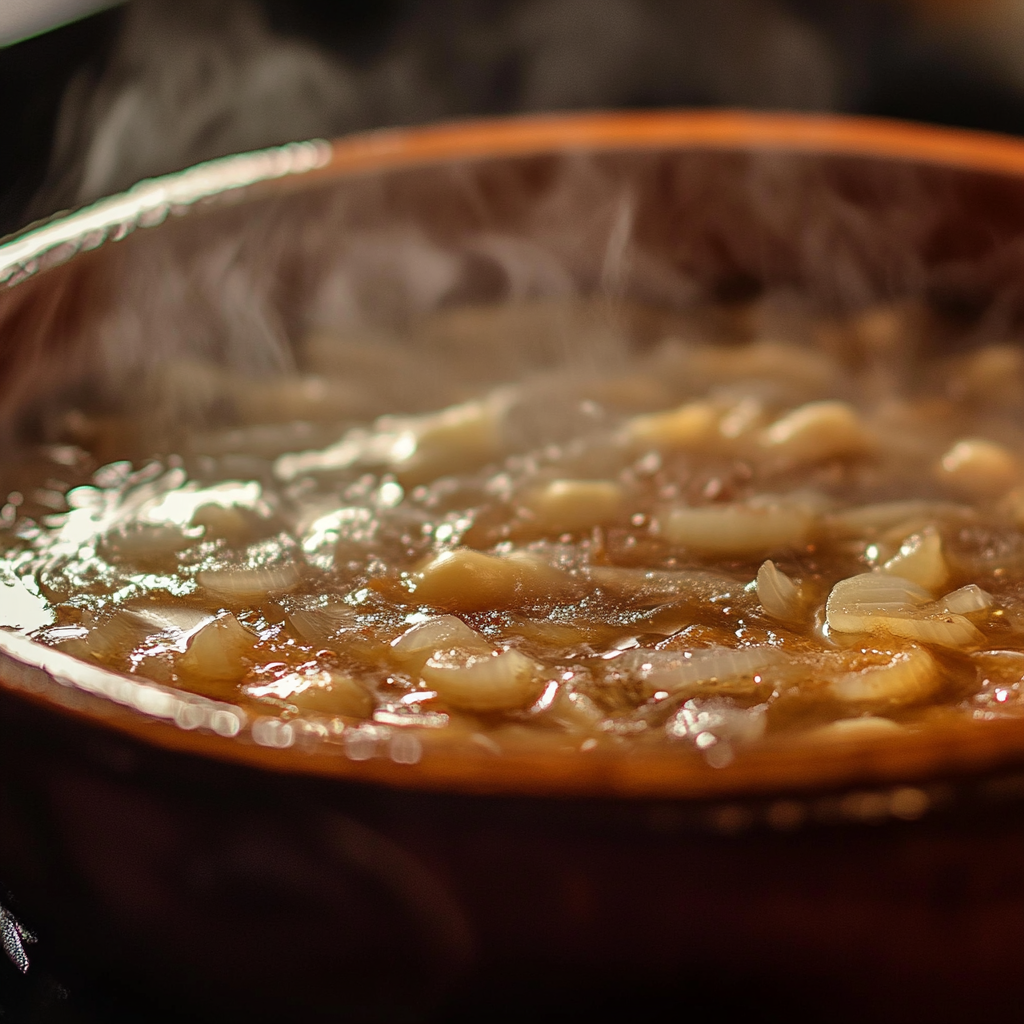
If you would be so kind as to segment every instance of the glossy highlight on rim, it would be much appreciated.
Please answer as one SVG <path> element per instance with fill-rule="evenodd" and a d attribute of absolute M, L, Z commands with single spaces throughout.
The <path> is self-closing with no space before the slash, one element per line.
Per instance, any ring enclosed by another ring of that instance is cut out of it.
<path fill-rule="evenodd" d="M 637 150 L 661 148 L 771 150 L 839 154 L 943 165 L 1007 175 L 1024 176 L 1024 141 L 992 133 L 939 127 L 875 118 L 726 111 L 558 114 L 441 124 L 422 128 L 374 130 L 334 141 L 310 140 L 212 160 L 179 172 L 140 182 L 127 191 L 25 229 L 0 243 L 0 288 L 65 261 L 76 253 L 126 236 L 137 228 L 159 225 L 169 215 L 183 213 L 201 201 L 287 178 L 330 177 L 455 160 L 595 150 Z"/>

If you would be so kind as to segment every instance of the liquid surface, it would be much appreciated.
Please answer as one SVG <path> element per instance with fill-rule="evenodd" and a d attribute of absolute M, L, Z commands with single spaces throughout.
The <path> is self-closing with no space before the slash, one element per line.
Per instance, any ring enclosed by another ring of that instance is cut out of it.
<path fill-rule="evenodd" d="M 1019 716 L 1024 710 L 1024 364 L 1020 349 L 997 343 L 911 365 L 865 358 L 879 336 L 899 352 L 902 314 L 880 309 L 797 344 L 760 337 L 727 347 L 668 337 L 595 374 L 540 371 L 514 385 L 486 389 L 453 357 L 443 386 L 416 396 L 422 412 L 367 417 L 352 376 L 367 353 L 321 337 L 319 373 L 233 392 L 248 424 L 179 438 L 173 453 L 140 459 L 136 425 L 74 414 L 59 437 L 14 470 L 0 517 L 0 623 L 89 662 L 240 705 L 254 715 L 315 720 L 338 732 L 368 723 L 442 743 L 597 748 L 668 743 L 725 765 L 743 744 L 804 736 L 842 738 L 911 729 L 948 719 Z M 486 333 L 503 314 L 473 311 L 456 324 Z"/>

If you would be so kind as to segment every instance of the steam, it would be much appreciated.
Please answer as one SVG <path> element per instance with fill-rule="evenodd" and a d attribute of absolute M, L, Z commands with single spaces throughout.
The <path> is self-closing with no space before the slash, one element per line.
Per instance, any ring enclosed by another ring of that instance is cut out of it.
<path fill-rule="evenodd" d="M 138 180 L 177 170 L 208 159 L 300 139 L 341 134 L 367 125 L 370 120 L 353 71 L 313 44 L 272 34 L 255 5 L 236 0 L 141 0 L 128 6 L 121 35 L 101 76 L 94 81 L 86 71 L 74 81 L 64 99 L 58 124 L 49 179 L 33 203 L 33 214 L 42 215 L 62 206 L 77 206 L 124 189 Z"/>
<path fill-rule="evenodd" d="M 72 401 L 134 411 L 164 422 L 231 420 L 236 395 L 263 380 L 312 373 L 343 381 L 353 398 L 352 416 L 365 416 L 372 403 L 357 401 L 363 392 L 384 396 L 378 412 L 419 412 L 483 393 L 489 387 L 558 369 L 577 379 L 615 374 L 628 367 L 631 353 L 671 335 L 702 340 L 781 339 L 819 346 L 877 364 L 879 386 L 898 390 L 925 336 L 924 308 L 937 288 L 965 280 L 977 293 L 1009 276 L 1020 247 L 1018 236 L 994 244 L 988 257 L 968 263 L 928 255 L 932 242 L 958 210 L 950 171 L 787 153 L 700 152 L 673 154 L 639 153 L 557 155 L 392 171 L 199 212 L 132 236 L 0 294 L 0 329 L 8 409 L 25 408 L 35 395 L 73 392 Z M 1015 301 L 997 287 L 987 327 L 1010 326 Z M 737 291 L 747 299 L 746 313 L 722 315 L 722 302 Z M 505 307 L 503 318 L 489 321 L 472 313 L 477 306 Z M 856 318 L 879 303 L 891 309 L 863 323 Z"/>
<path fill-rule="evenodd" d="M 579 376 L 617 373 L 635 349 L 666 337 L 786 338 L 862 354 L 898 384 L 923 337 L 922 309 L 936 291 L 986 297 L 988 334 L 1010 331 L 1020 304 L 1021 229 L 995 231 L 988 249 L 963 259 L 934 255 L 932 242 L 961 215 L 953 177 L 937 169 L 778 152 L 573 154 L 392 172 L 188 215 L 0 293 L 0 417 L 12 421 L 42 395 L 64 394 L 77 403 L 143 409 L 151 419 L 231 419 L 233 395 L 249 380 L 330 372 L 355 393 L 403 368 L 406 390 L 374 385 L 401 413 L 466 399 L 466 392 L 559 367 Z M 623 105 L 645 90 L 753 105 L 823 107 L 842 101 L 842 80 L 825 42 L 778 7 L 749 0 L 558 0 L 463 8 L 454 34 L 456 0 L 418 6 L 372 59 L 357 62 L 274 33 L 246 0 L 138 0 L 128 8 L 122 36 L 102 77 L 79 80 L 65 100 L 53 171 L 35 212 L 84 202 L 150 175 L 226 153 L 290 139 L 465 113 L 468 95 L 491 109 Z M 895 309 L 863 329 L 819 332 L 821 317 L 850 320 L 879 302 Z M 512 312 L 487 334 L 462 307 L 502 305 Z M 722 301 L 758 298 L 743 316 L 721 316 Z M 502 66 L 516 71 L 504 92 L 495 90 Z"/>
<path fill-rule="evenodd" d="M 101 75 L 80 74 L 63 100 L 49 177 L 27 213 L 34 218 L 122 190 L 139 179 L 179 169 L 214 157 L 305 138 L 333 137 L 364 128 L 515 111 L 697 104 L 828 110 L 843 102 L 844 87 L 836 56 L 823 36 L 779 4 L 762 0 L 502 0 L 496 4 L 445 0 L 412 6 L 372 59 L 345 58 L 311 42 L 274 33 L 253 0 L 136 0 L 126 8 L 122 32 Z"/>

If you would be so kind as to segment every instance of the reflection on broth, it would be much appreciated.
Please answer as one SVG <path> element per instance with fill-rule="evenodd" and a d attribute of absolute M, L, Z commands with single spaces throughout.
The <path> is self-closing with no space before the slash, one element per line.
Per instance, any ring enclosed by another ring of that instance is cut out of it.
<path fill-rule="evenodd" d="M 61 438 L 14 471 L 0 521 L 0 623 L 89 662 L 243 706 L 264 719 L 322 721 L 337 733 L 368 722 L 433 743 L 485 742 L 498 749 L 535 744 L 583 749 L 659 744 L 701 751 L 713 765 L 727 764 L 738 746 L 804 737 L 842 739 L 922 727 L 949 718 L 1021 715 L 1024 673 L 1024 363 L 1017 348 L 994 344 L 923 364 L 903 379 L 887 377 L 848 340 L 859 329 L 854 321 L 813 327 L 809 344 L 762 339 L 724 346 L 668 337 L 589 379 L 552 368 L 493 389 L 481 385 L 479 362 L 451 357 L 449 382 L 417 412 L 393 413 L 371 345 L 317 335 L 307 348 L 313 375 L 250 388 L 224 382 L 243 424 L 181 437 L 159 458 L 137 458 L 145 425 L 73 414 L 65 418 Z M 461 311 L 456 337 L 467 352 L 473 336 L 508 333 L 508 311 Z M 441 314 L 422 329 L 437 334 L 451 314 Z M 529 308 L 511 316 L 528 334 Z M 881 309 L 858 323 L 898 316 Z"/>

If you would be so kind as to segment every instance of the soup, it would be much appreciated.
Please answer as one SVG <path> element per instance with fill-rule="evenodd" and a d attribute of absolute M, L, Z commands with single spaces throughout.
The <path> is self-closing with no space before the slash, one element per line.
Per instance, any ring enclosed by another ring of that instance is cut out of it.
<path fill-rule="evenodd" d="M 596 748 L 671 745 L 725 765 L 743 745 L 914 731 L 945 719 L 1020 716 L 1024 698 L 1024 354 L 1011 344 L 993 343 L 915 363 L 906 337 L 920 317 L 915 310 L 879 308 L 842 322 L 811 323 L 789 341 L 754 332 L 738 342 L 704 320 L 588 371 L 547 368 L 497 388 L 481 388 L 478 363 L 449 350 L 441 385 L 421 390 L 413 353 L 397 364 L 385 345 L 321 336 L 309 340 L 306 376 L 259 384 L 195 374 L 224 393 L 239 424 L 180 432 L 156 455 L 146 425 L 72 411 L 56 428 L 55 438 L 14 469 L 0 522 L 2 624 L 91 663 L 236 704 L 257 717 L 313 722 L 338 735 L 370 727 L 408 732 L 423 743 Z M 511 312 L 485 308 L 437 314 L 417 329 L 435 337 L 502 340 Z M 417 411 L 372 413 L 395 402 L 391 368 L 399 364 Z M 528 336 L 532 313 L 521 308 L 512 319 Z"/>

